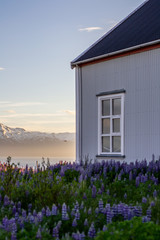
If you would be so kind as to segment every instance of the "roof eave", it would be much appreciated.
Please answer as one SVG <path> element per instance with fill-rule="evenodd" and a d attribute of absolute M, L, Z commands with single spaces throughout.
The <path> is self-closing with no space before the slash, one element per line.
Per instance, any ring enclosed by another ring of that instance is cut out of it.
<path fill-rule="evenodd" d="M 133 52 L 131 51 L 143 48 L 150 46 L 155 45 L 160 43 L 160 39 L 150 42 L 138 45 L 128 48 L 127 48 L 117 51 L 106 54 L 91 58 L 80 61 L 75 62 L 71 62 L 71 67 L 72 69 L 79 65 L 87 63 L 90 63 L 95 61 L 113 56 L 114 56 L 125 53 L 129 52 Z"/>

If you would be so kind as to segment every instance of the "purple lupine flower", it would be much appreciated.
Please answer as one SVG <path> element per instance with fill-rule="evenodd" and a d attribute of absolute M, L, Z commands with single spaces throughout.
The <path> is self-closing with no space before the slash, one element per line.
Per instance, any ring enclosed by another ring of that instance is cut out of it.
<path fill-rule="evenodd" d="M 4 206 L 8 206 L 10 203 L 9 199 L 7 195 L 5 195 L 4 198 Z"/>
<path fill-rule="evenodd" d="M 83 194 L 83 199 L 87 199 L 86 193 Z"/>
<path fill-rule="evenodd" d="M 7 230 L 7 228 L 9 224 L 8 223 L 8 219 L 6 215 L 2 220 L 2 224 L 5 230 Z"/>
<path fill-rule="evenodd" d="M 127 220 L 128 216 L 128 212 L 129 208 L 128 205 L 124 205 L 123 210 L 123 214 L 124 220 Z"/>
<path fill-rule="evenodd" d="M 32 206 L 31 202 L 29 205 L 28 203 L 28 212 L 31 212 Z"/>
<path fill-rule="evenodd" d="M 112 222 L 112 219 L 113 215 L 112 211 L 107 211 L 107 216 L 106 221 L 107 219 L 107 224 Z"/>
<path fill-rule="evenodd" d="M 147 198 L 143 197 L 142 199 L 142 203 L 145 203 L 146 205 L 147 201 Z"/>
<path fill-rule="evenodd" d="M 83 176 L 82 173 L 79 177 L 79 182 L 80 184 L 83 180 Z"/>
<path fill-rule="evenodd" d="M 124 197 L 124 199 L 127 199 L 127 194 L 125 192 Z"/>
<path fill-rule="evenodd" d="M 101 191 L 104 192 L 105 188 L 103 182 L 101 185 Z"/>
<path fill-rule="evenodd" d="M 140 183 L 139 175 L 138 177 L 137 175 L 136 180 L 136 187 L 138 187 Z"/>
<path fill-rule="evenodd" d="M 57 214 L 57 207 L 54 203 L 52 206 L 52 215 L 56 216 Z"/>
<path fill-rule="evenodd" d="M 45 216 L 46 212 L 45 208 L 43 206 L 41 213 L 42 211 L 43 216 Z"/>
<path fill-rule="evenodd" d="M 86 206 L 83 211 L 85 214 L 87 211 Z"/>
<path fill-rule="evenodd" d="M 84 224 L 84 226 L 88 226 L 88 221 L 89 220 L 85 219 Z"/>
<path fill-rule="evenodd" d="M 77 200 L 74 206 L 75 212 L 78 208 L 79 210 L 79 204 Z"/>
<path fill-rule="evenodd" d="M 25 210 L 23 208 L 22 211 L 22 217 L 25 218 L 26 218 L 27 215 Z"/>
<path fill-rule="evenodd" d="M 118 206 L 114 204 L 113 205 L 111 209 L 113 213 L 113 216 L 116 216 L 118 213 Z M 105 209 L 105 212 L 107 212 L 107 209 Z"/>
<path fill-rule="evenodd" d="M 133 217 L 133 212 L 129 207 L 128 212 L 127 220 L 131 220 Z"/>
<path fill-rule="evenodd" d="M 67 211 L 67 207 L 65 203 L 63 203 L 62 208 L 62 220 L 67 220 L 69 219 L 66 219 Z"/>
<path fill-rule="evenodd" d="M 10 228 L 12 233 L 16 233 L 17 231 L 16 219 L 15 218 L 11 218 L 9 221 Z"/>
<path fill-rule="evenodd" d="M 15 232 L 12 232 L 11 235 L 11 240 L 17 240 L 17 237 Z"/>
<path fill-rule="evenodd" d="M 118 214 L 122 214 L 123 210 L 123 204 L 118 204 L 117 208 Z"/>
<path fill-rule="evenodd" d="M 35 209 L 33 212 L 33 216 L 36 217 L 37 215 L 37 213 Z"/>
<path fill-rule="evenodd" d="M 129 181 L 132 181 L 133 177 L 132 171 L 130 171 L 129 174 Z"/>
<path fill-rule="evenodd" d="M 74 194 L 75 197 L 79 196 L 78 195 L 77 190 Z"/>
<path fill-rule="evenodd" d="M 154 207 L 155 206 L 155 202 L 153 200 L 150 204 L 151 207 Z"/>
<path fill-rule="evenodd" d="M 17 204 L 17 207 L 20 208 L 21 208 L 21 204 L 20 200 Z"/>
<path fill-rule="evenodd" d="M 85 235 L 83 231 L 81 234 L 81 236 L 80 240 L 85 240 Z"/>
<path fill-rule="evenodd" d="M 29 219 L 30 223 L 35 223 L 35 219 L 33 215 L 31 214 L 29 214 Z"/>
<path fill-rule="evenodd" d="M 93 184 L 92 191 L 92 198 L 96 198 L 96 188 Z"/>
<path fill-rule="evenodd" d="M 106 195 L 110 195 L 110 193 L 109 188 L 106 193 L 108 194 Z"/>
<path fill-rule="evenodd" d="M 134 208 L 135 216 L 139 217 L 142 216 L 142 208 L 143 207 L 139 206 Z"/>
<path fill-rule="evenodd" d="M 12 214 L 14 215 L 16 212 L 16 206 L 14 205 L 12 209 Z"/>
<path fill-rule="evenodd" d="M 155 198 L 157 197 L 157 192 L 158 191 L 154 190 L 153 195 L 154 199 Z"/>
<path fill-rule="evenodd" d="M 147 216 L 143 216 L 145 217 L 142 217 L 142 221 L 143 223 L 148 222 L 150 221 Z"/>
<path fill-rule="evenodd" d="M 103 210 L 104 207 L 103 206 L 103 200 L 101 198 L 99 201 L 99 210 L 102 214 Z"/>
<path fill-rule="evenodd" d="M 104 224 L 102 231 L 104 232 L 108 230 L 107 226 L 105 225 Z"/>
<path fill-rule="evenodd" d="M 21 208 L 18 208 L 17 210 L 20 215 L 21 213 Z"/>
<path fill-rule="evenodd" d="M 72 223 L 72 227 L 76 227 L 77 226 L 77 222 L 76 218 L 75 218 Z"/>
<path fill-rule="evenodd" d="M 95 211 L 96 215 L 100 212 L 98 208 L 96 208 Z"/>
<path fill-rule="evenodd" d="M 41 222 L 43 218 L 43 216 L 42 212 L 38 212 L 37 217 L 38 222 Z"/>
<path fill-rule="evenodd" d="M 92 223 L 89 229 L 88 233 L 88 237 L 93 238 L 96 236 L 96 231 L 94 227 L 94 223 Z"/>
<path fill-rule="evenodd" d="M 110 211 L 111 207 L 109 203 L 107 203 L 105 207 L 107 213 L 107 211 Z"/>
<path fill-rule="evenodd" d="M 22 217 L 20 218 L 19 218 L 17 222 L 20 228 L 20 229 L 24 229 L 24 218 Z"/>
<path fill-rule="evenodd" d="M 69 220 L 69 216 L 67 212 L 66 215 L 65 220 Z"/>
<path fill-rule="evenodd" d="M 59 228 L 57 226 L 53 228 L 53 232 L 52 236 L 56 238 L 57 239 L 59 239 Z"/>
<path fill-rule="evenodd" d="M 39 227 L 36 235 L 37 240 L 38 239 L 42 239 L 41 230 Z"/>
<path fill-rule="evenodd" d="M 80 213 L 78 209 L 77 209 L 75 213 L 75 219 L 78 220 L 80 219 Z"/>
<path fill-rule="evenodd" d="M 79 230 L 77 233 L 72 233 L 72 238 L 75 240 L 84 240 L 85 239 L 85 235 L 83 231 L 82 235 L 80 232 L 79 234 Z"/>
<path fill-rule="evenodd" d="M 146 212 L 146 214 L 149 222 L 150 220 L 151 222 L 151 208 L 148 208 Z"/>
<path fill-rule="evenodd" d="M 46 215 L 47 217 L 51 216 L 51 212 L 48 206 L 46 209 Z"/>
<path fill-rule="evenodd" d="M 71 215 L 72 217 L 75 216 L 75 209 L 73 208 L 71 212 Z"/>
<path fill-rule="evenodd" d="M 84 204 L 82 200 L 80 207 L 81 211 L 84 207 Z"/>
<path fill-rule="evenodd" d="M 88 210 L 88 215 L 92 214 L 92 211 L 91 206 Z"/>
<path fill-rule="evenodd" d="M 99 195 L 103 194 L 102 193 L 102 190 L 100 188 L 97 193 Z"/>
<path fill-rule="evenodd" d="M 62 222 L 60 221 L 58 221 L 57 226 L 59 230 L 62 224 Z"/>
<path fill-rule="evenodd" d="M 17 212 L 16 211 L 15 216 L 16 222 L 19 218 L 19 213 Z"/>
<path fill-rule="evenodd" d="M 121 173 L 119 173 L 118 178 L 119 181 L 121 181 Z"/>

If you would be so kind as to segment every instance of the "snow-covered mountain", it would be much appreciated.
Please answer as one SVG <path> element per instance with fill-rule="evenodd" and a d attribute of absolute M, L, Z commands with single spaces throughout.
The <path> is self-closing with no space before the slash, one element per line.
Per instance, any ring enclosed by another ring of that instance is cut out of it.
<path fill-rule="evenodd" d="M 25 129 L 21 128 L 11 128 L 2 124 L 0 124 L 0 142 L 1 140 L 8 141 L 12 141 L 21 142 L 27 140 L 39 141 L 42 142 L 47 140 L 54 141 L 58 140 L 61 141 L 74 141 L 75 137 L 75 134 L 66 132 L 64 133 L 49 133 L 33 131 L 26 131 Z"/>
<path fill-rule="evenodd" d="M 25 129 L 21 128 L 13 128 L 3 125 L 5 124 L 0 124 L 0 156 L 10 156 L 8 155 L 15 156 L 50 156 L 59 157 L 57 156 L 63 157 L 61 156 L 67 157 L 74 156 L 75 152 L 75 134 L 66 132 L 64 133 L 49 133 L 33 131 L 26 131 Z"/>

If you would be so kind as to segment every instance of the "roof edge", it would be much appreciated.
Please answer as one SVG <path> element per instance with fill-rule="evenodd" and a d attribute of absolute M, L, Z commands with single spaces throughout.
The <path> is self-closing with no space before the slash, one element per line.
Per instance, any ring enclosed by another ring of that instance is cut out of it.
<path fill-rule="evenodd" d="M 88 51 L 102 40 L 113 31 L 124 22 L 132 15 L 150 0 L 146 0 L 141 4 L 137 7 L 137 8 L 124 18 L 112 28 L 100 38 L 90 46 L 71 62 L 71 67 L 72 65 L 72 63 L 76 63 L 77 60 L 81 57 Z"/>
<path fill-rule="evenodd" d="M 139 49 L 150 46 L 155 45 L 159 43 L 160 43 L 160 39 L 150 42 L 138 45 L 128 48 L 127 48 L 117 51 L 102 55 L 95 57 L 80 61 L 76 62 L 71 62 L 71 67 L 72 69 L 78 65 L 87 63 L 96 61 L 97 60 L 98 60 L 109 57 L 124 53 L 129 52 L 134 50 Z"/>

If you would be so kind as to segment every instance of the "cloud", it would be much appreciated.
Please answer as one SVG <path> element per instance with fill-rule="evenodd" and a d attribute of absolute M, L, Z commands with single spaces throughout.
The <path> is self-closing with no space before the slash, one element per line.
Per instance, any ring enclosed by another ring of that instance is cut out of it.
<path fill-rule="evenodd" d="M 7 101 L 0 101 L 0 104 L 9 104 L 11 102 Z"/>
<path fill-rule="evenodd" d="M 74 116 L 75 115 L 75 111 L 67 110 L 65 110 L 65 114 L 66 113 L 69 115 L 73 115 Z"/>
<path fill-rule="evenodd" d="M 7 118 L 5 117 L 10 118 L 15 118 L 19 117 L 17 118 L 30 117 L 51 117 L 62 116 L 62 114 L 56 113 L 54 114 L 50 113 L 52 114 L 48 114 L 38 113 L 39 114 L 33 113 L 19 113 L 21 114 L 16 114 L 4 115 L 0 115 L 0 118 Z"/>
<path fill-rule="evenodd" d="M 69 123 L 75 123 L 75 121 L 74 120 L 70 120 L 66 121 L 62 119 L 63 120 L 57 120 L 59 121 L 55 120 L 50 120 L 42 121 L 44 120 L 40 121 L 42 120 L 34 121 L 28 121 L 28 124 L 57 124 L 64 123 L 62 124 L 66 123 L 64 124 Z"/>
<path fill-rule="evenodd" d="M 85 28 L 80 28 L 79 31 L 85 31 L 90 32 L 98 30 L 102 30 L 104 28 L 98 27 L 87 27 Z"/>
<path fill-rule="evenodd" d="M 7 110 L 2 112 L 14 114 L 17 112 L 14 110 Z"/>
<path fill-rule="evenodd" d="M 2 71 L 6 69 L 2 67 L 1 68 L 0 66 L 0 71 Z"/>
<path fill-rule="evenodd" d="M 45 105 L 45 103 L 39 102 L 17 102 L 13 103 L 8 101 L 1 101 L 0 104 L 1 109 L 3 107 L 21 107 L 30 106 Z"/>

